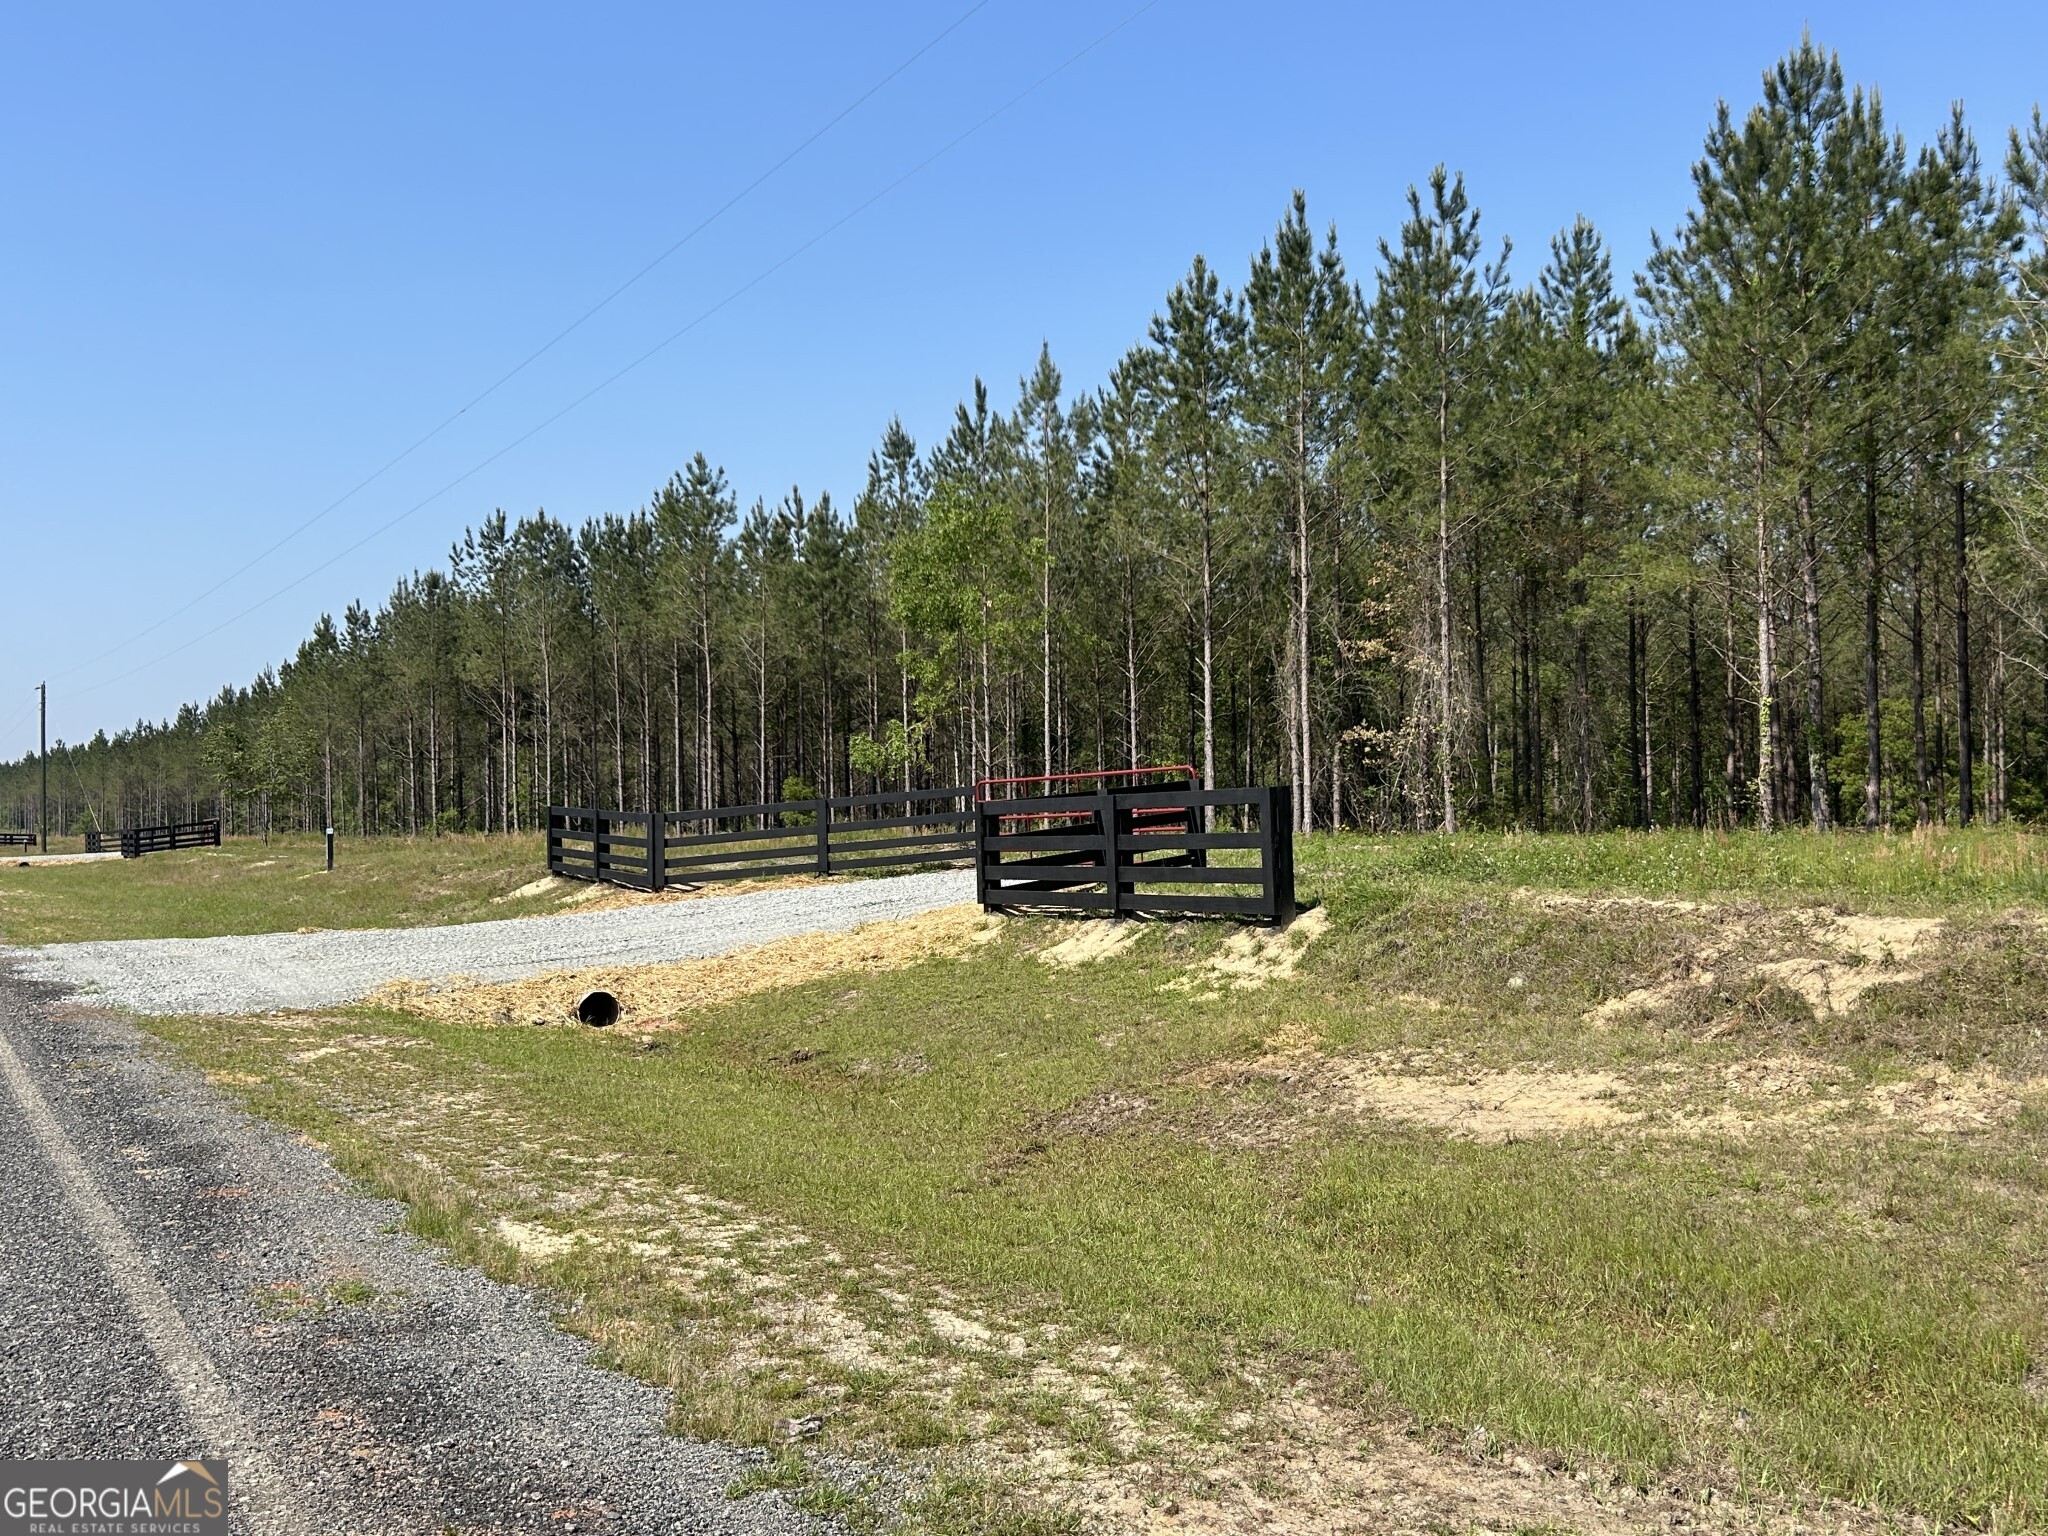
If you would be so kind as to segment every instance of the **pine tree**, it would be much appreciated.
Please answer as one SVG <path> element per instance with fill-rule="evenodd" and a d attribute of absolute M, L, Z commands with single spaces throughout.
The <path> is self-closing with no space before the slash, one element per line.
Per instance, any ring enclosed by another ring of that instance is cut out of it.
<path fill-rule="evenodd" d="M 1833 202 L 1833 137 L 1846 112 L 1839 62 L 1807 40 L 1764 78 L 1764 99 L 1738 126 L 1724 101 L 1693 174 L 1697 204 L 1670 243 L 1656 237 L 1642 291 L 1665 347 L 1682 351 L 1703 403 L 1716 407 L 1721 432 L 1741 444 L 1747 482 L 1728 489 L 1747 499 L 1753 534 L 1759 823 L 1768 831 L 1782 819 L 1780 765 L 1784 727 L 1777 709 L 1776 551 L 1787 522 L 1781 503 L 1793 502 L 1811 685 L 1809 696 L 1810 790 L 1816 826 L 1829 823 L 1818 691 L 1820 656 L 1814 483 L 1821 447 L 1816 418 L 1834 370 L 1843 364 L 1848 332 L 1837 308 L 1842 229 Z"/>
<path fill-rule="evenodd" d="M 1423 523 L 1433 523 L 1428 582 L 1433 610 L 1423 627 L 1430 636 L 1425 665 L 1434 715 L 1427 722 L 1426 759 L 1434 768 L 1439 826 L 1449 834 L 1459 827 L 1454 765 L 1458 751 L 1452 573 L 1455 541 L 1476 509 L 1465 482 L 1477 459 L 1487 413 L 1482 381 L 1489 330 L 1504 297 L 1508 243 L 1492 266 L 1482 266 L 1478 214 L 1469 204 L 1461 174 L 1452 180 L 1440 164 L 1430 173 L 1428 204 L 1413 185 L 1408 192 L 1409 213 L 1396 244 L 1380 242 L 1382 265 L 1373 321 L 1383 349 L 1389 429 L 1404 448 L 1404 472 L 1411 504 Z"/>
<path fill-rule="evenodd" d="M 1570 637 L 1569 692 L 1561 718 L 1553 711 L 1552 728 L 1569 727 L 1574 789 L 1571 821 L 1585 831 L 1595 826 L 1600 732 L 1592 669 L 1591 628 L 1600 614 L 1593 585 L 1615 569 L 1630 539 L 1632 498 L 1628 477 L 1630 416 L 1647 381 L 1648 358 L 1628 309 L 1614 289 L 1611 260 L 1595 227 L 1583 217 L 1551 240 L 1550 255 L 1528 299 L 1522 323 L 1504 325 L 1496 366 L 1506 374 L 1520 357 L 1522 381 L 1511 403 L 1521 428 L 1505 443 L 1530 509 L 1523 548 L 1524 629 L 1531 654 L 1525 663 L 1522 707 L 1530 717 L 1521 730 L 1531 780 L 1539 774 L 1542 732 L 1540 675 L 1544 604 L 1553 601 L 1552 582 L 1560 583 Z M 1531 785 L 1530 800 L 1540 807 L 1540 786 Z"/>
<path fill-rule="evenodd" d="M 1191 526 L 1194 548 L 1190 554 L 1175 539 L 1171 546 L 1176 563 L 1192 564 L 1197 588 L 1192 606 L 1198 633 L 1201 776 L 1204 789 L 1216 787 L 1216 602 L 1220 556 L 1240 450 L 1237 419 L 1245 325 L 1239 306 L 1201 256 L 1196 257 L 1187 277 L 1167 295 L 1165 314 L 1153 317 L 1149 331 L 1152 349 L 1144 364 L 1144 379 L 1157 413 L 1160 468 L 1184 520 Z"/>
<path fill-rule="evenodd" d="M 1061 406 L 1062 378 L 1050 355 L 1049 345 L 1042 345 L 1036 367 L 1030 377 L 1020 380 L 1020 398 L 1011 435 L 1018 446 L 1018 463 L 1028 522 L 1033 526 L 1039 591 L 1041 700 L 1040 757 L 1047 776 L 1056 771 L 1053 693 L 1054 635 L 1053 594 L 1059 547 L 1074 501 L 1075 452 L 1069 424 Z"/>
<path fill-rule="evenodd" d="M 1298 190 L 1273 239 L 1254 260 L 1245 292 L 1248 325 L 1243 403 L 1257 452 L 1273 485 L 1283 493 L 1291 529 L 1289 600 L 1292 698 L 1288 712 L 1289 755 L 1298 827 L 1306 831 L 1313 823 L 1313 640 L 1315 520 L 1334 516 L 1331 476 L 1348 376 L 1359 344 L 1357 315 L 1332 226 L 1319 256 L 1307 220 L 1305 195 Z"/>
<path fill-rule="evenodd" d="M 2006 265 L 2019 246 L 2021 215 L 2011 199 L 2000 196 L 1983 174 L 1977 148 L 1958 107 L 1934 144 L 1923 149 L 1906 186 L 1906 205 L 1911 228 L 1901 241 L 1913 263 L 1913 322 L 1916 333 L 1907 387 L 1919 430 L 1919 461 L 1926 475 L 1945 484 L 1949 492 L 1956 680 L 1956 783 L 1959 821 L 1967 825 L 1976 811 L 1975 755 L 1981 744 L 1973 674 L 1970 605 L 1973 546 L 1970 513 L 1970 490 L 1984 478 L 1996 403 L 1997 378 L 1994 362 L 1999 330 L 2007 315 Z"/>

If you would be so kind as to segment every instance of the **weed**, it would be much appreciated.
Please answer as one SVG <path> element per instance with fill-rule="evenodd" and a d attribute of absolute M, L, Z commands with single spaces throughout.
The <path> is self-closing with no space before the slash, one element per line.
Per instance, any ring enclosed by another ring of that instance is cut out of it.
<path fill-rule="evenodd" d="M 804 1488 L 811 1484 L 812 1474 L 802 1454 L 795 1450 L 785 1450 L 764 1459 L 728 1484 L 725 1492 L 728 1499 L 737 1500 L 762 1491 Z"/>

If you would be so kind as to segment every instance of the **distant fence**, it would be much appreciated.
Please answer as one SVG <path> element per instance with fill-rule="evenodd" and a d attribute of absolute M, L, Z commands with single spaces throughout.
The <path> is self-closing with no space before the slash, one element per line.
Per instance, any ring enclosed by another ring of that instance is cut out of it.
<path fill-rule="evenodd" d="M 1049 908 L 1117 915 L 1144 913 L 1243 915 L 1287 923 L 1295 913 L 1291 796 L 1287 786 L 1205 791 L 1189 788 L 1104 789 L 1095 793 L 980 801 L 974 808 L 976 900 L 986 909 Z M 1232 830 L 1202 830 L 1205 820 L 1237 823 Z M 1211 853 L 1252 854 L 1252 859 L 1211 860 Z"/>
<path fill-rule="evenodd" d="M 39 837 L 35 832 L 22 830 L 0 830 L 0 846 L 35 847 Z"/>
<path fill-rule="evenodd" d="M 549 807 L 547 825 L 547 861 L 550 874 L 659 892 L 672 886 L 798 874 L 826 875 L 901 866 L 963 864 L 974 858 L 970 789 L 952 787 L 669 812 L 632 812 L 580 807 Z"/>
<path fill-rule="evenodd" d="M 136 858 L 148 853 L 200 847 L 219 847 L 221 842 L 220 822 L 216 820 L 201 821 L 122 829 L 117 832 L 87 831 L 86 836 L 86 852 L 96 853 L 117 851 L 125 858 Z"/>

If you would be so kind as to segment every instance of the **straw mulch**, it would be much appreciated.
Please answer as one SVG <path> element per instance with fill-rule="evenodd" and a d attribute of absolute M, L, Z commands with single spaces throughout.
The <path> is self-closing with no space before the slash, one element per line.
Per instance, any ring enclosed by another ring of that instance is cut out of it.
<path fill-rule="evenodd" d="M 611 992 L 621 1003 L 620 1028 L 641 1031 L 683 1027 L 689 1012 L 740 997 L 785 988 L 834 975 L 898 970 L 927 959 L 961 954 L 972 944 L 994 936 L 1001 924 L 970 903 L 900 919 L 876 922 L 843 932 L 808 934 L 769 942 L 719 956 L 664 964 L 559 970 L 508 983 L 477 983 L 458 976 L 440 984 L 398 980 L 379 990 L 371 1001 L 441 1021 L 476 1024 L 574 1024 L 576 1001 L 592 989 Z"/>

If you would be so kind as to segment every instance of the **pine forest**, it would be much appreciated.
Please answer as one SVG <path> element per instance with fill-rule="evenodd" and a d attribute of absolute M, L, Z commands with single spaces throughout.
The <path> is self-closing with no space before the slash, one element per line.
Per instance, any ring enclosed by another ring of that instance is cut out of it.
<path fill-rule="evenodd" d="M 1910 145 L 1828 51 L 1807 41 L 1767 72 L 1754 106 L 1717 110 L 1692 173 L 1692 196 L 1633 279 L 1615 272 L 1602 233 L 1580 218 L 1530 257 L 1487 234 L 1477 187 L 1439 166 L 1371 246 L 1340 242 L 1297 191 L 1246 265 L 1226 270 L 1197 255 L 1108 377 L 1077 386 L 1043 350 L 1010 391 L 975 381 L 943 438 L 923 443 L 889 420 L 852 497 L 800 490 L 742 507 L 707 444 L 641 505 L 572 526 L 541 512 L 483 517 L 437 569 L 406 575 L 380 604 L 320 618 L 289 662 L 176 715 L 51 751 L 51 821 L 59 832 L 221 814 L 235 831 L 336 827 L 346 836 L 532 830 L 551 803 L 673 809 L 1147 764 L 1189 764 L 1207 785 L 1291 784 L 1300 828 L 1892 827 L 2048 816 L 2048 134 L 2041 117 L 1981 143 L 1959 109 L 1929 144 Z M 34 823 L 37 760 L 0 765 L 0 821 Z"/>

